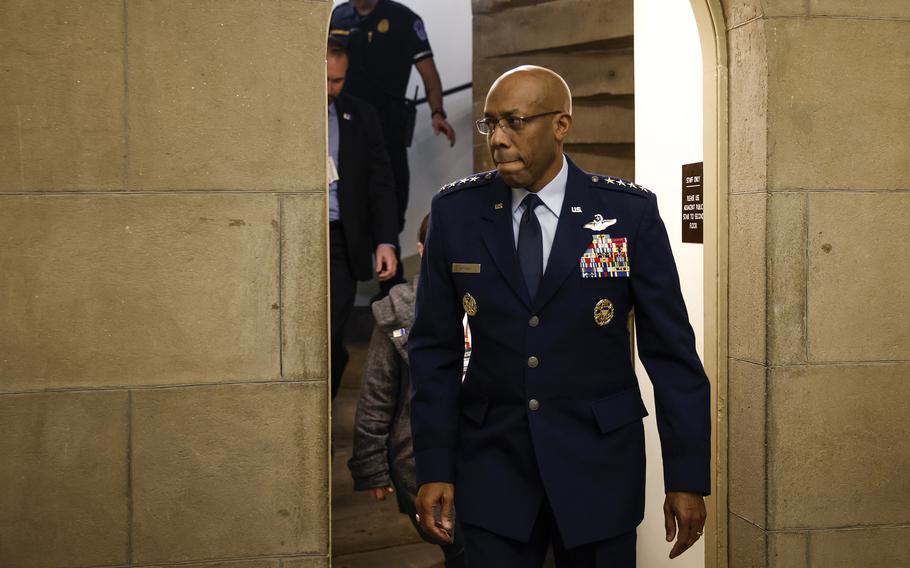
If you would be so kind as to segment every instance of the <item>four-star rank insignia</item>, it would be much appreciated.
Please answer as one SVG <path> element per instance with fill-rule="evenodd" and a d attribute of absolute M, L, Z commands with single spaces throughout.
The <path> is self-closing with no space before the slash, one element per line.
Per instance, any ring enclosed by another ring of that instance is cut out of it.
<path fill-rule="evenodd" d="M 466 293 L 463 297 L 463 307 L 466 314 L 473 317 L 477 314 L 478 308 L 477 303 L 473 296 L 469 293 Z"/>
<path fill-rule="evenodd" d="M 609 176 L 601 176 L 593 175 L 590 179 L 592 184 L 599 187 L 614 189 L 623 188 L 624 191 L 635 190 L 630 193 L 636 193 L 647 194 L 651 193 L 647 188 L 631 181 L 620 178 L 616 178 Z"/>
<path fill-rule="evenodd" d="M 579 264 L 582 278 L 630 277 L 627 238 L 612 238 L 605 234 L 594 234 L 592 242 L 579 260 Z"/>

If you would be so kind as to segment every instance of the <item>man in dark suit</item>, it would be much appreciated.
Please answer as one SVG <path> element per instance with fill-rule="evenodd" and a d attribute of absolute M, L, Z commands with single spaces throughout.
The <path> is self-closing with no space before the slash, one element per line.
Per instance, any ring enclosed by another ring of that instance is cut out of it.
<path fill-rule="evenodd" d="M 468 568 L 539 567 L 551 542 L 558 567 L 635 567 L 636 527 L 644 517 L 645 451 L 642 418 L 646 415 L 632 361 L 627 316 L 634 309 L 640 356 L 654 385 L 664 468 L 667 541 L 677 538 L 669 557 L 678 556 L 700 538 L 706 515 L 703 496 L 710 492 L 709 384 L 696 351 L 668 238 L 653 194 L 630 181 L 584 172 L 563 155 L 563 145 L 572 123 L 570 92 L 562 78 L 545 68 L 525 66 L 502 75 L 490 89 L 478 128 L 485 136 L 497 169 L 449 184 L 434 198 L 418 293 L 417 316 L 409 340 L 412 381 L 412 428 L 418 474 L 418 508 L 424 529 L 444 540 L 452 526 L 453 503 L 463 527 Z M 468 313 L 473 341 L 472 357 L 463 384 L 461 378 L 462 316 Z"/>
<path fill-rule="evenodd" d="M 355 300 L 357 281 L 369 280 L 375 272 L 381 282 L 395 276 L 397 265 L 394 243 L 397 237 L 397 217 L 394 185 L 388 156 L 385 150 L 378 115 L 369 104 L 342 92 L 348 63 L 343 44 L 330 38 L 327 53 L 329 202 L 330 234 L 331 356 L 332 399 L 337 393 L 348 357 L 343 341 L 345 327 Z"/>

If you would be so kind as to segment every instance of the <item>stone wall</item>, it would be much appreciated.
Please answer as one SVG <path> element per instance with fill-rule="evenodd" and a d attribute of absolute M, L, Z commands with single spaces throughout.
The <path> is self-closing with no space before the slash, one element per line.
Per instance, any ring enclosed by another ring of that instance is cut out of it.
<path fill-rule="evenodd" d="M 634 179 L 634 133 L 633 0 L 547 0 L 540 2 L 525 0 L 473 0 L 474 24 L 474 63 L 473 72 L 474 116 L 482 117 L 486 94 L 495 79 L 502 73 L 519 65 L 532 64 L 547 67 L 561 74 L 573 90 L 573 114 L 575 119 L 566 147 L 567 152 L 583 169 Z M 493 169 L 485 139 L 473 130 L 475 171 Z"/>
<path fill-rule="evenodd" d="M 849 567 L 882 568 L 910 565 L 910 444 L 905 402 L 910 396 L 910 247 L 910 139 L 910 6 L 901 0 L 862 2 L 836 0 L 730 0 L 724 2 L 729 49 L 729 220 L 729 494 L 730 566 L 738 567 L 825 568 Z"/>
<path fill-rule="evenodd" d="M 94 0 L 4 0 L 0 12 L 0 444 L 0 566 L 14 568 L 140 566 L 230 566 L 234 568 L 314 568 L 328 565 L 329 539 L 326 277 L 324 40 L 331 3 L 326 0 Z"/>

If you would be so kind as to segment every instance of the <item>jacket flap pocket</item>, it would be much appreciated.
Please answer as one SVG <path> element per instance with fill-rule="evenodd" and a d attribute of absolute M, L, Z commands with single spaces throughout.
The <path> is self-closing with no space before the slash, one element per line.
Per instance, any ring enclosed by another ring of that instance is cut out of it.
<path fill-rule="evenodd" d="M 467 418 L 478 425 L 482 425 L 485 419 L 488 407 L 488 401 L 484 399 L 475 399 L 461 404 L 461 413 Z"/>
<path fill-rule="evenodd" d="M 643 418 L 648 414 L 637 388 L 630 388 L 604 398 L 593 401 L 591 407 L 599 429 L 603 433 L 607 433 L 632 422 Z"/>

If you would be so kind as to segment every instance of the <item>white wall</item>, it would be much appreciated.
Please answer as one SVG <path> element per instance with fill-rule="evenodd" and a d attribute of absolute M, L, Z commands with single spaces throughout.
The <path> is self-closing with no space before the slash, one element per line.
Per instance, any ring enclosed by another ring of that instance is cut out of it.
<path fill-rule="evenodd" d="M 681 165 L 703 160 L 703 106 L 701 49 L 696 24 L 689 0 L 634 0 L 635 68 L 635 114 L 636 182 L 657 193 L 661 215 L 667 227 L 680 275 L 683 293 L 696 339 L 698 353 L 703 359 L 703 245 L 681 242 Z M 668 556 L 671 545 L 666 542 L 662 506 L 664 497 L 661 455 L 655 419 L 652 387 L 642 364 L 637 360 L 636 369 L 650 416 L 645 420 L 648 464 L 646 517 L 639 529 L 638 565 L 650 568 L 700 568 L 704 566 L 704 542 L 703 538 L 681 557 L 670 562 Z"/>
<path fill-rule="evenodd" d="M 410 195 L 406 225 L 401 236 L 402 256 L 416 255 L 417 234 L 421 220 L 429 211 L 431 199 L 441 186 L 473 172 L 472 144 L 473 140 L 472 91 L 468 89 L 447 97 L 444 102 L 449 121 L 457 132 L 456 145 L 451 148 L 443 135 L 435 136 L 432 130 L 429 105 L 419 107 L 413 143 L 408 153 L 411 172 Z M 445 90 L 472 81 L 472 13 L 470 0 L 397 0 L 419 14 L 424 20 L 436 63 Z M 425 96 L 422 81 L 414 68 L 408 93 L 413 94 L 415 86 L 419 85 L 421 97 Z"/>
<path fill-rule="evenodd" d="M 406 225 L 401 235 L 402 257 L 416 255 L 417 234 L 422 217 L 428 213 L 432 197 L 442 185 L 472 173 L 473 160 L 472 151 L 473 125 L 471 88 L 447 97 L 444 102 L 449 121 L 456 130 L 457 140 L 455 147 L 450 148 L 444 136 L 435 136 L 431 127 L 430 110 L 427 104 L 419 107 L 413 143 L 409 151 L 409 161 L 411 173 L 410 194 Z M 444 90 L 472 81 L 472 13 L 470 0 L 396 0 L 410 8 L 423 18 Z M 409 97 L 413 95 L 415 86 L 419 86 L 420 98 L 425 96 L 422 80 L 413 67 L 411 81 L 407 91 Z"/>

